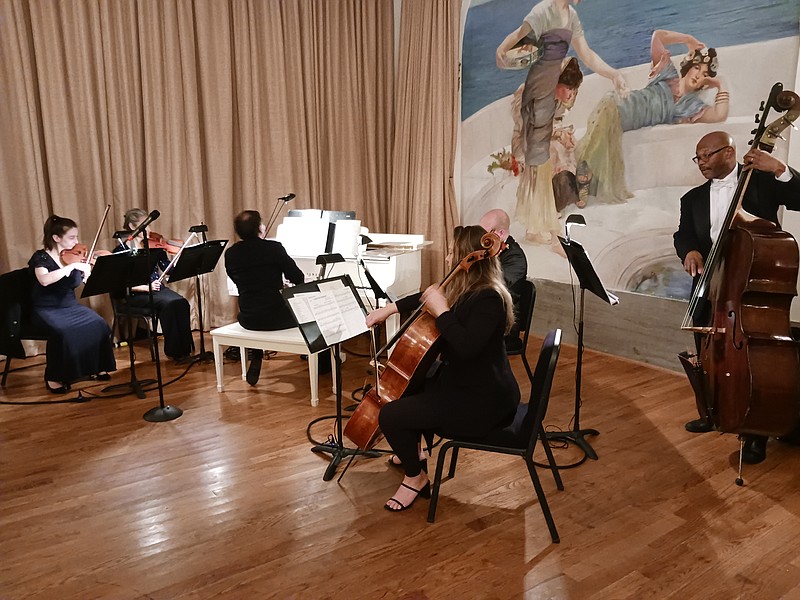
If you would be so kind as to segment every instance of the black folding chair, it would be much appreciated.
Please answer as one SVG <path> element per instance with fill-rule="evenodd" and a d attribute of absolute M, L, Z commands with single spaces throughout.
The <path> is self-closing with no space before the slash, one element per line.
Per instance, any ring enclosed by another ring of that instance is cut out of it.
<path fill-rule="evenodd" d="M 434 522 L 445 459 L 448 450 L 453 449 L 448 476 L 449 480 L 454 478 L 459 449 L 463 448 L 503 454 L 519 456 L 525 460 L 536 494 L 553 542 L 557 544 L 560 540 L 535 466 L 533 455 L 542 430 L 542 423 L 548 407 L 550 391 L 559 356 L 561 339 L 561 329 L 556 329 L 548 333 L 544 340 L 532 379 L 530 398 L 528 404 L 520 403 L 513 423 L 508 427 L 494 431 L 479 439 L 451 439 L 443 443 L 439 453 L 434 477 L 428 518 L 428 522 Z M 558 490 L 563 490 L 563 485 L 556 467 L 552 470 Z M 545 442 L 543 446 L 552 467 L 554 463 L 549 446 Z"/>

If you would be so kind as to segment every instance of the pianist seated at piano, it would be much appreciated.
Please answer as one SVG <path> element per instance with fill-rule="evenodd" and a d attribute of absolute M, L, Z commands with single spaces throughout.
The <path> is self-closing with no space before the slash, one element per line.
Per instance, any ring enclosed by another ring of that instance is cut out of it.
<path fill-rule="evenodd" d="M 225 267 L 228 276 L 238 288 L 239 302 L 238 323 L 247 330 L 270 331 L 296 327 L 296 322 L 280 294 L 285 279 L 296 285 L 304 282 L 304 274 L 279 241 L 264 239 L 266 228 L 258 211 L 245 210 L 234 218 L 234 228 L 240 239 L 225 252 Z M 251 362 L 246 375 L 247 382 L 254 386 L 259 379 L 263 350 L 253 350 Z"/>

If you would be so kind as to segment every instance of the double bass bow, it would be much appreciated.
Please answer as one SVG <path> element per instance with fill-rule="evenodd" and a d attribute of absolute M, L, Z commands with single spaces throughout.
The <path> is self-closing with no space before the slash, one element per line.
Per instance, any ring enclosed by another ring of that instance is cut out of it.
<path fill-rule="evenodd" d="M 362 450 L 368 450 L 374 447 L 381 437 L 378 419 L 379 410 L 386 404 L 419 389 L 438 354 L 439 331 L 436 327 L 435 318 L 420 305 L 395 334 L 375 355 L 380 355 L 391 346 L 395 346 L 378 379 L 375 387 L 369 390 L 345 426 L 343 433 Z M 494 232 L 488 232 L 481 237 L 482 249 L 471 252 L 452 268 L 440 285 L 445 287 L 459 270 L 467 271 L 475 262 L 497 256 L 505 245 Z"/>
<path fill-rule="evenodd" d="M 741 208 L 752 175 L 752 169 L 745 169 L 740 174 L 735 193 L 719 235 L 712 248 L 692 296 L 681 329 L 697 332 L 701 337 L 699 362 L 699 386 L 697 390 L 711 423 L 720 431 L 728 433 L 781 436 L 791 431 L 800 414 L 800 346 L 791 336 L 789 314 L 792 299 L 796 294 L 799 259 L 797 241 L 771 221 L 756 217 Z M 800 116 L 800 97 L 776 83 L 767 102 L 762 104 L 762 113 L 754 133 L 753 146 L 770 153 L 782 131 Z M 770 123 L 766 120 L 770 109 L 786 114 Z"/>

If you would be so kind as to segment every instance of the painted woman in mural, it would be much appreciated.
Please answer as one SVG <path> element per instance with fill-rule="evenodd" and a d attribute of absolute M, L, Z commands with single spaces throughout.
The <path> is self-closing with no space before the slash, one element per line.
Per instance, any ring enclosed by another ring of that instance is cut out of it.
<path fill-rule="evenodd" d="M 496 50 L 496 61 L 499 68 L 512 68 L 508 61 L 515 55 L 509 52 L 522 43 L 525 48 L 536 48 L 537 57 L 532 62 L 525 82 L 521 100 L 522 135 L 523 139 L 522 147 L 523 157 L 516 157 L 524 167 L 520 179 L 517 194 L 517 218 L 522 220 L 528 232 L 527 236 L 550 237 L 551 223 L 540 223 L 525 216 L 540 211 L 530 211 L 529 206 L 534 200 L 537 169 L 549 159 L 551 138 L 556 107 L 555 91 L 562 67 L 562 62 L 571 45 L 584 64 L 597 73 L 613 81 L 619 97 L 625 97 L 628 91 L 627 84 L 620 73 L 605 63 L 587 44 L 578 15 L 568 0 L 543 0 L 534 6 L 521 25 L 507 36 Z M 573 4 L 578 4 L 581 0 L 571 0 Z"/>
<path fill-rule="evenodd" d="M 712 48 L 705 49 L 705 45 L 690 35 L 664 30 L 657 30 L 652 34 L 651 45 L 652 67 L 647 87 L 633 91 L 625 98 L 613 93 L 606 94 L 589 117 L 586 134 L 578 143 L 576 153 L 579 161 L 586 161 L 597 185 L 597 197 L 606 202 L 622 202 L 632 196 L 626 187 L 622 145 L 622 132 L 660 124 L 711 123 L 724 121 L 728 116 L 729 96 L 722 81 L 716 77 L 718 64 L 716 50 Z M 688 55 L 680 62 L 680 74 L 673 64 L 666 46 L 672 44 L 686 44 Z M 702 91 L 708 88 L 717 88 L 713 106 L 706 104 L 702 98 Z"/>

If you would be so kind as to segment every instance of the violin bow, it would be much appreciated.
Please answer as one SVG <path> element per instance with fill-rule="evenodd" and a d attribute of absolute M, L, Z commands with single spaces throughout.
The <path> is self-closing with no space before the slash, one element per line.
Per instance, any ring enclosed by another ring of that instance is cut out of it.
<path fill-rule="evenodd" d="M 86 262 L 91 261 L 91 257 L 93 256 L 100 234 L 105 223 L 109 212 L 112 205 L 107 204 L 102 218 L 91 246 L 87 255 Z"/>

